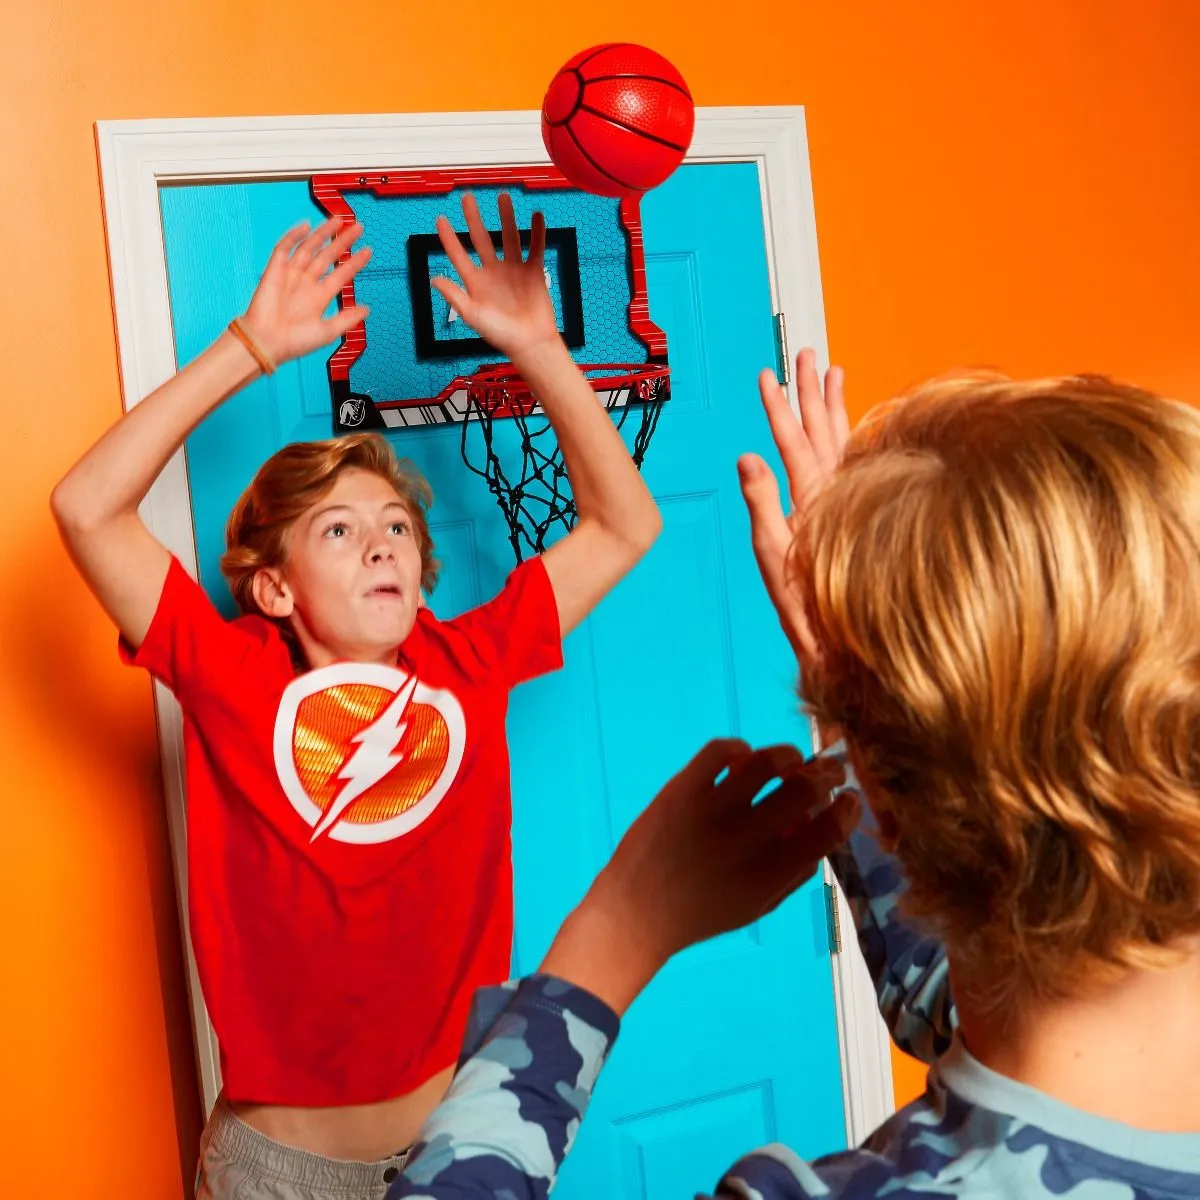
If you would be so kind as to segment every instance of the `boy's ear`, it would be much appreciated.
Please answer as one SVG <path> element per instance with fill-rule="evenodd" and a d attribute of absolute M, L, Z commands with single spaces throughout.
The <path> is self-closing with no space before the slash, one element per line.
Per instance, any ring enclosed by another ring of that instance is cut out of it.
<path fill-rule="evenodd" d="M 294 600 L 281 570 L 276 567 L 264 567 L 257 571 L 252 582 L 252 593 L 256 604 L 261 612 L 272 619 L 281 620 L 288 618 L 294 610 Z"/>

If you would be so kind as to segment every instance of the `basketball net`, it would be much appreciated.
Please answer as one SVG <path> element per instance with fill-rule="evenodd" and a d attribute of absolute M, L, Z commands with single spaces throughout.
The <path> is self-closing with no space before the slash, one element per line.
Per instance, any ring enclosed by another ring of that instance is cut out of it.
<path fill-rule="evenodd" d="M 504 516 L 517 563 L 545 551 L 548 536 L 557 528 L 569 533 L 579 516 L 570 488 L 565 461 L 550 421 L 533 397 L 527 384 L 508 362 L 482 369 L 467 379 L 467 397 L 472 419 L 462 422 L 461 454 L 466 467 L 485 480 Z M 670 389 L 669 368 L 664 364 L 642 364 L 581 365 L 598 401 L 606 408 L 620 433 L 629 422 L 632 433 L 631 458 L 639 471 Z M 501 461 L 514 456 L 497 445 L 497 421 L 511 422 L 519 437 L 521 463 Z M 481 438 L 469 438 L 471 428 L 481 430 Z M 640 419 L 629 417 L 634 408 L 640 413 Z"/>

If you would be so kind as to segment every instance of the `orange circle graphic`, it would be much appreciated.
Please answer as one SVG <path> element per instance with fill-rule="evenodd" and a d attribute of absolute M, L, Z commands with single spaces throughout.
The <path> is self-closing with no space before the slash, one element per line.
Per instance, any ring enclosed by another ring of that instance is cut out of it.
<path fill-rule="evenodd" d="M 383 687 L 360 684 L 335 685 L 300 701 L 293 732 L 293 754 L 299 780 L 313 803 L 324 812 L 349 782 L 338 774 L 363 747 L 352 739 L 373 723 L 396 696 Z M 383 777 L 349 805 L 342 819 L 352 824 L 370 824 L 394 817 L 418 803 L 438 780 L 446 766 L 449 750 L 449 732 L 444 719 L 433 705 L 412 702 L 402 718 L 405 729 L 392 753 L 398 759 Z M 381 745 L 378 752 L 381 757 L 386 746 Z"/>

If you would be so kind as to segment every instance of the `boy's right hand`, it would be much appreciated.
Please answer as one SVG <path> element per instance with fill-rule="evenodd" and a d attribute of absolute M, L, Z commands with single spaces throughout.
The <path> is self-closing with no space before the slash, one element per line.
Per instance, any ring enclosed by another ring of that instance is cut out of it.
<path fill-rule="evenodd" d="M 335 341 L 368 316 L 367 306 L 357 305 L 326 318 L 326 311 L 343 286 L 357 274 L 372 256 L 370 248 L 361 248 L 344 263 L 337 262 L 363 231 L 358 223 L 344 227 L 342 219 L 335 216 L 310 232 L 307 222 L 290 230 L 276 245 L 243 320 L 252 335 L 278 365 Z"/>
<path fill-rule="evenodd" d="M 859 819 L 855 795 L 829 796 L 844 779 L 844 768 L 833 759 L 805 759 L 796 748 L 781 745 L 754 751 L 745 742 L 729 739 L 710 742 L 666 786 L 632 825 L 549 951 L 540 970 L 593 992 L 620 1014 L 671 956 L 693 944 L 743 926 L 773 910 L 815 872 L 822 858 L 845 841 Z"/>
<path fill-rule="evenodd" d="M 501 256 L 497 254 L 473 194 L 466 194 L 461 204 L 471 244 L 480 262 L 477 266 L 445 215 L 438 219 L 437 230 L 443 249 L 462 282 L 462 286 L 441 275 L 430 283 L 470 327 L 514 362 L 543 344 L 563 345 L 546 282 L 544 262 L 545 222 L 542 213 L 533 214 L 528 258 L 524 254 L 511 195 L 503 193 L 497 198 L 502 233 Z"/>

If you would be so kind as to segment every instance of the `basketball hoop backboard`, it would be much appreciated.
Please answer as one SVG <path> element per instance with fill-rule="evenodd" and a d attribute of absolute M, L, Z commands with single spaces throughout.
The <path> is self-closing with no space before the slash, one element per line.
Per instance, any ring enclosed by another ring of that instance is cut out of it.
<path fill-rule="evenodd" d="M 471 420 L 476 418 L 468 384 L 482 368 L 494 366 L 503 358 L 468 328 L 429 284 L 434 275 L 456 277 L 434 231 L 437 217 L 445 214 L 467 243 L 460 199 L 468 190 L 476 195 L 486 223 L 495 224 L 499 193 L 510 192 L 525 245 L 534 210 L 543 212 L 547 227 L 545 263 L 547 283 L 564 340 L 579 363 L 600 369 L 620 365 L 626 373 L 643 365 L 654 368 L 655 400 L 664 400 L 669 392 L 666 337 L 650 319 L 638 202 L 594 196 L 576 190 L 552 167 L 491 168 L 319 175 L 311 180 L 312 196 L 327 213 L 363 223 L 363 243 L 373 247 L 373 260 L 341 294 L 342 306 L 365 302 L 372 309 L 365 326 L 351 332 L 329 361 L 335 431 L 384 430 Z M 645 386 L 607 401 L 612 406 L 645 399 Z"/>

